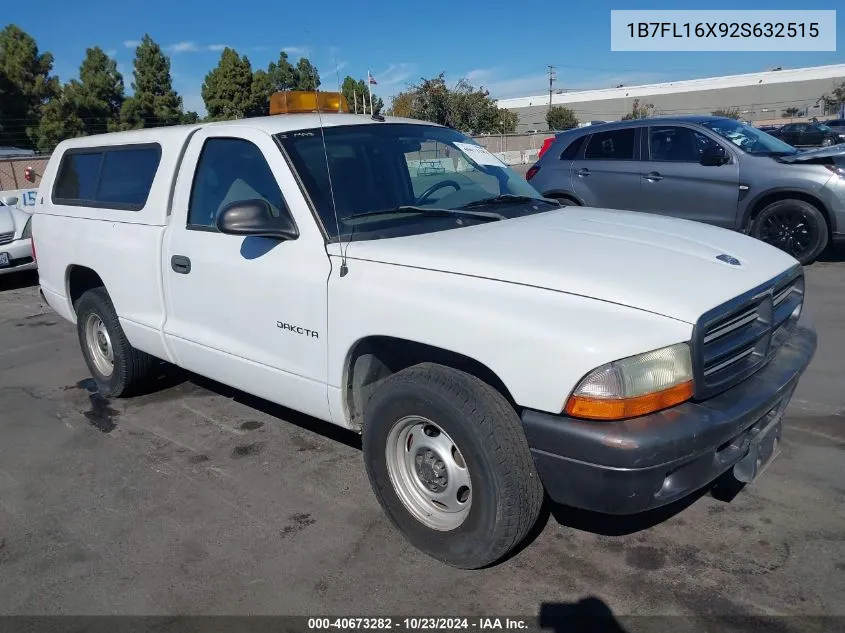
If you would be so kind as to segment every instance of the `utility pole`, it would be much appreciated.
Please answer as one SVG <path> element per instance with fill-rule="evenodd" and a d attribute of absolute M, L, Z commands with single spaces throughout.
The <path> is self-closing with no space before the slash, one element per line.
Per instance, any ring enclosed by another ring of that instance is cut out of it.
<path fill-rule="evenodd" d="M 552 65 L 548 65 L 549 85 L 549 107 L 551 110 L 552 104 L 553 84 L 556 79 L 555 67 Z"/>

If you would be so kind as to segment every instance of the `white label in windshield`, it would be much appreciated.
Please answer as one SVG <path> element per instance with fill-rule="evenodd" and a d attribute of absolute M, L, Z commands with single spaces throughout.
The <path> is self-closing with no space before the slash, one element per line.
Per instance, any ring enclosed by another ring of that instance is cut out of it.
<path fill-rule="evenodd" d="M 480 165 L 487 165 L 499 167 L 505 166 L 505 164 L 486 149 L 480 146 L 472 144 L 459 142 L 453 143 L 459 149 L 469 158 Z"/>

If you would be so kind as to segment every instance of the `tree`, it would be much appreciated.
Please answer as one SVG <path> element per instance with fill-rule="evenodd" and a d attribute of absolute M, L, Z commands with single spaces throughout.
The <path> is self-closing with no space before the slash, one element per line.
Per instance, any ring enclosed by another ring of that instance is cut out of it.
<path fill-rule="evenodd" d="M 314 91 L 319 87 L 321 83 L 318 70 L 307 58 L 301 57 L 298 62 L 294 74 L 294 90 Z"/>
<path fill-rule="evenodd" d="M 181 122 L 183 124 L 194 124 L 200 122 L 200 117 L 197 112 L 193 111 L 188 111 L 183 114 Z"/>
<path fill-rule="evenodd" d="M 368 113 L 370 106 L 369 94 L 366 82 L 362 79 L 356 80 L 350 76 L 346 76 L 343 81 L 341 91 L 346 99 L 350 112 L 363 112 L 363 105 L 366 100 L 366 107 Z M 380 113 L 384 106 L 383 100 L 374 93 L 372 96 L 372 108 L 375 113 Z"/>
<path fill-rule="evenodd" d="M 271 88 L 270 93 L 280 91 L 292 90 L 297 89 L 297 71 L 294 67 L 288 60 L 288 54 L 284 51 L 280 51 L 278 63 L 271 62 L 266 73 L 268 76 Z"/>
<path fill-rule="evenodd" d="M 80 67 L 79 80 L 72 80 L 63 89 L 63 97 L 84 123 L 85 134 L 99 134 L 118 128 L 120 113 L 124 100 L 124 83 L 122 75 L 118 72 L 116 62 L 107 56 L 100 47 L 86 48 L 86 56 Z"/>
<path fill-rule="evenodd" d="M 409 92 L 401 92 L 393 97 L 391 105 L 387 112 L 390 116 L 410 118 L 412 114 L 413 102 L 414 95 Z"/>
<path fill-rule="evenodd" d="M 462 130 L 471 134 L 486 133 L 509 133 L 515 129 L 517 118 L 516 114 L 505 110 L 501 110 L 483 87 L 475 88 L 465 79 L 461 79 L 451 88 L 447 86 L 444 72 L 431 79 L 422 78 L 418 84 L 412 85 L 404 92 L 396 96 L 391 107 L 391 113 L 396 116 L 406 116 L 430 121 Z"/>
<path fill-rule="evenodd" d="M 799 116 L 800 112 L 800 109 L 796 107 L 790 107 L 783 110 L 782 115 L 784 117 L 793 118 Z"/>
<path fill-rule="evenodd" d="M 160 46 L 146 33 L 137 49 L 134 62 L 134 79 L 132 86 L 134 94 L 124 101 L 121 111 L 121 129 L 143 128 L 177 124 L 182 120 L 182 99 L 172 87 L 172 78 L 170 72 L 170 59 L 163 54 Z"/>
<path fill-rule="evenodd" d="M 562 106 L 554 106 L 548 109 L 546 116 L 546 121 L 550 130 L 566 130 L 574 128 L 578 126 L 579 122 L 573 110 Z"/>
<path fill-rule="evenodd" d="M 53 63 L 53 56 L 48 52 L 40 54 L 36 42 L 32 37 L 15 25 L 11 24 L 0 30 L 0 127 L 0 144 L 33 148 L 36 143 L 37 128 L 42 106 L 51 98 L 59 94 L 60 85 L 57 77 L 50 75 Z"/>
<path fill-rule="evenodd" d="M 246 56 L 239 56 L 234 49 L 226 47 L 221 54 L 218 65 L 206 75 L 201 92 L 208 114 L 208 121 L 238 119 L 250 116 L 256 112 L 256 104 L 253 89 L 254 78 L 250 62 Z"/>
<path fill-rule="evenodd" d="M 38 124 L 35 128 L 33 136 L 36 149 L 42 153 L 50 153 L 58 143 L 66 139 L 85 135 L 87 131 L 87 122 L 80 117 L 79 97 L 70 86 L 66 85 L 63 89 L 40 108 Z"/>
<path fill-rule="evenodd" d="M 622 117 L 622 120 L 629 120 L 646 118 L 652 115 L 654 111 L 654 104 L 647 104 L 641 105 L 639 99 L 634 99 L 632 106 L 632 111 Z"/>
<path fill-rule="evenodd" d="M 296 66 L 291 65 L 286 51 L 280 51 L 278 62 L 271 62 L 266 71 L 259 69 L 252 76 L 251 97 L 253 105 L 252 116 L 265 115 L 269 112 L 269 103 L 270 97 L 274 92 L 294 90 L 314 90 L 320 86 L 320 79 L 318 70 L 305 58 L 300 58 Z"/>
<path fill-rule="evenodd" d="M 740 119 L 740 113 L 738 108 L 733 107 L 731 108 L 724 108 L 716 109 L 710 113 L 714 116 L 725 117 L 730 118 L 736 120 Z"/>

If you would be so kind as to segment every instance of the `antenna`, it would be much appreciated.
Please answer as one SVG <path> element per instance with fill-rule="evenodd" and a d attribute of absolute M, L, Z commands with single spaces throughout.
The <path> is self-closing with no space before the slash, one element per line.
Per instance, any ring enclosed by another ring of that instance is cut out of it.
<path fill-rule="evenodd" d="M 333 56 L 334 61 L 337 81 L 337 85 L 338 93 L 342 94 L 342 89 L 340 80 L 339 75 L 339 68 L 337 62 L 336 55 Z M 338 112 L 341 112 L 341 102 L 342 101 L 338 100 Z"/>
<path fill-rule="evenodd" d="M 348 271 L 346 260 L 346 252 L 340 239 L 340 228 L 339 217 L 337 211 L 329 161 L 321 112 L 319 106 L 319 102 L 316 67 L 310 58 L 314 47 L 310 47 L 308 53 L 309 65 L 311 69 L 313 86 L 314 86 L 316 110 L 317 112 L 324 155 L 327 171 L 328 181 L 333 213 L 335 219 L 338 238 L 341 250 L 341 257 L 340 276 L 342 277 L 346 275 Z M 310 33 L 306 31 L 309 41 L 310 39 Z"/>

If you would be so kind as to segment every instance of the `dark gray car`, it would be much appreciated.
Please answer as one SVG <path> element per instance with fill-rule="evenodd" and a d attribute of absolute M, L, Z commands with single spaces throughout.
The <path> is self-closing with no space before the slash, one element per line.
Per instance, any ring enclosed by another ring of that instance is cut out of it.
<path fill-rule="evenodd" d="M 845 145 L 803 152 L 759 130 L 735 120 L 721 117 L 692 116 L 650 118 L 592 126 L 560 133 L 525 176 L 541 194 L 567 204 L 665 214 L 745 232 L 787 251 L 804 264 L 814 261 L 830 241 L 845 241 Z"/>

